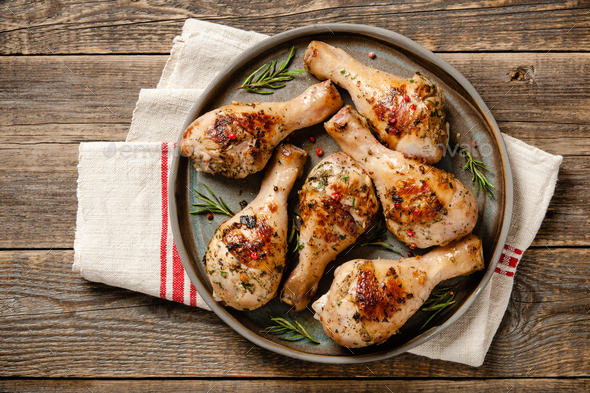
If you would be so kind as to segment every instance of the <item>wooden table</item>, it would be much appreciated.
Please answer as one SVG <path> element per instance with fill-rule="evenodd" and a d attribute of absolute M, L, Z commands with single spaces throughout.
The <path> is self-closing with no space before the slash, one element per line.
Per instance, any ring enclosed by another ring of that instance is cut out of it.
<path fill-rule="evenodd" d="M 0 391 L 44 390 L 61 391 L 272 391 L 431 391 L 590 391 L 590 283 L 587 276 L 590 253 L 590 173 L 590 4 L 504 1 L 470 3 L 441 1 L 391 5 L 387 2 L 335 1 L 277 1 L 246 4 L 181 1 L 121 1 L 105 3 L 66 0 L 37 2 L 14 0 L 2 3 L 0 33 L 0 151 L 0 337 Z M 299 362 L 258 348 L 235 333 L 214 314 L 121 289 L 88 282 L 71 272 L 77 203 L 76 194 L 78 144 L 83 141 L 124 141 L 140 88 L 155 88 L 173 41 L 188 16 L 268 34 L 315 23 L 344 22 L 369 24 L 397 31 L 439 54 L 468 78 L 492 109 L 502 131 L 551 153 L 564 155 L 556 191 L 541 229 L 520 263 L 508 309 L 483 366 L 476 368 L 409 355 L 367 364 L 338 366 Z"/>

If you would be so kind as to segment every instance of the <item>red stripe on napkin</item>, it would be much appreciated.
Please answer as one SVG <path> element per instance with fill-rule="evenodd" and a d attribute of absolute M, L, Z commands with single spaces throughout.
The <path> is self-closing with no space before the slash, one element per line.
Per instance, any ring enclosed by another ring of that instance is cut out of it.
<path fill-rule="evenodd" d="M 508 250 L 516 254 L 521 255 L 523 254 L 523 251 L 507 244 L 504 247 L 505 250 Z"/>
<path fill-rule="evenodd" d="M 197 293 L 196 289 L 192 283 L 191 281 L 190 286 L 190 305 L 192 306 L 196 306 L 196 297 Z"/>
<path fill-rule="evenodd" d="M 505 270 L 501 270 L 498 266 L 495 270 L 495 274 L 496 273 L 507 276 L 508 277 L 514 277 L 514 272 L 507 271 Z"/>
<path fill-rule="evenodd" d="M 173 283 L 172 281 L 173 289 L 172 300 L 177 302 L 184 303 L 184 269 L 176 247 L 175 243 L 173 243 L 173 260 L 172 264 L 173 270 Z"/>
<path fill-rule="evenodd" d="M 166 275 L 167 263 L 166 259 L 167 255 L 167 243 L 168 221 L 168 191 L 167 187 L 168 179 L 168 147 L 167 143 L 162 143 L 161 147 L 162 151 L 161 168 L 162 211 L 162 229 L 161 233 L 160 256 L 161 263 L 160 276 L 160 297 L 166 299 Z"/>
<path fill-rule="evenodd" d="M 516 248 L 507 244 L 504 247 L 505 252 L 501 254 L 501 257 L 498 263 L 498 265 L 495 269 L 495 273 L 497 273 L 509 277 L 514 277 L 515 272 L 511 270 L 516 268 L 520 260 L 523 251 Z M 510 254 L 517 255 L 512 257 Z"/>
<path fill-rule="evenodd" d="M 502 253 L 500 261 L 500 264 L 514 268 L 516 267 L 519 261 L 517 258 L 508 256 Z"/>

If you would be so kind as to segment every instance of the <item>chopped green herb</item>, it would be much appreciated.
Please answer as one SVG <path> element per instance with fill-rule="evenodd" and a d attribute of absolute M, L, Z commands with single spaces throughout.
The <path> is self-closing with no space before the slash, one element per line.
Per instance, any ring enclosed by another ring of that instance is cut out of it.
<path fill-rule="evenodd" d="M 245 289 L 249 291 L 247 292 L 254 293 L 255 285 L 251 283 L 247 282 L 241 282 L 241 286 L 242 285 L 244 289 Z"/>
<path fill-rule="evenodd" d="M 227 272 L 223 271 L 220 271 L 220 275 L 224 278 L 228 277 L 227 276 Z"/>
<path fill-rule="evenodd" d="M 339 72 L 344 75 L 346 72 L 346 71 L 347 70 L 343 69 Z"/>

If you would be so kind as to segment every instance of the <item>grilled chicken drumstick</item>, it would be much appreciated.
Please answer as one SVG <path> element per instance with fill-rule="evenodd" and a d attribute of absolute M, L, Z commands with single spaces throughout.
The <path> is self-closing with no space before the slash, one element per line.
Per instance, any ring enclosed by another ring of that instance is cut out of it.
<path fill-rule="evenodd" d="M 299 209 L 302 220 L 299 243 L 304 247 L 299 251 L 299 263 L 285 283 L 281 295 L 281 300 L 293 306 L 296 311 L 304 309 L 315 294 L 326 265 L 364 233 L 378 212 L 379 206 L 370 177 L 347 155 L 341 152 L 330 155 L 320 162 L 310 173 L 299 195 Z"/>
<path fill-rule="evenodd" d="M 448 141 L 444 108 L 444 97 L 442 89 L 425 77 L 418 73 L 408 80 L 367 66 L 355 59 L 343 50 L 318 41 L 312 41 L 305 52 L 304 61 L 306 69 L 321 79 L 328 79 L 349 92 L 357 110 L 366 117 L 372 130 L 384 145 L 395 150 L 424 159 L 430 164 L 438 162 L 442 157 L 444 147 Z"/>
<path fill-rule="evenodd" d="M 336 140 L 342 150 L 353 158 L 372 178 L 383 209 L 388 228 L 398 239 L 410 245 L 425 248 L 436 245 L 444 245 L 471 232 L 476 223 L 478 215 L 477 203 L 472 192 L 451 174 L 413 159 L 405 158 L 403 153 L 391 150 L 380 144 L 369 131 L 367 121 L 351 107 L 347 105 L 325 124 L 326 131 Z"/>
<path fill-rule="evenodd" d="M 306 152 L 292 145 L 285 144 L 277 147 L 269 164 L 258 196 L 238 214 L 220 226 L 208 246 L 205 258 L 207 271 L 212 285 L 215 298 L 238 310 L 253 310 L 265 304 L 273 298 L 278 288 L 286 262 L 288 220 L 287 199 L 296 179 L 301 175 L 307 156 Z"/>
<path fill-rule="evenodd" d="M 356 348 L 382 343 L 398 331 L 428 298 L 434 287 L 440 282 L 453 277 L 469 274 L 484 268 L 481 240 L 472 234 L 465 238 L 443 247 L 436 248 L 422 257 L 408 258 L 401 260 L 366 260 L 360 259 L 349 261 L 337 268 L 334 280 L 328 292 L 311 305 L 323 326 L 323 331 L 337 343 L 345 347 Z"/>
<path fill-rule="evenodd" d="M 181 152 L 192 159 L 196 170 L 211 173 L 219 173 L 231 178 L 243 178 L 264 168 L 271 155 L 274 148 L 293 131 L 320 123 L 336 112 L 343 104 L 340 95 L 330 81 L 314 84 L 293 100 L 282 102 L 224 106 L 202 115 L 187 128 L 180 143 Z"/>

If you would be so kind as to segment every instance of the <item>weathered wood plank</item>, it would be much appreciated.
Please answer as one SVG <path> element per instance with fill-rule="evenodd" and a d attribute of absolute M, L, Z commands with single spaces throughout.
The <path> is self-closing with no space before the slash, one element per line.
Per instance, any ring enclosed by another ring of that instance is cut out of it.
<path fill-rule="evenodd" d="M 369 393 L 385 391 L 404 393 L 442 391 L 450 393 L 472 392 L 493 393 L 509 391 L 514 393 L 533 391 L 539 393 L 579 392 L 588 391 L 590 384 L 587 378 L 565 379 L 529 378 L 525 380 L 518 379 L 471 380 L 467 381 L 429 380 L 291 380 L 200 380 L 35 380 L 0 380 L 1 391 L 22 392 L 80 392 L 85 390 L 95 392 L 192 392 L 198 391 L 225 392 L 283 392 L 287 393 L 304 392 L 308 393 L 334 391 L 346 393 Z"/>
<path fill-rule="evenodd" d="M 82 124 L 68 124 L 53 123 L 49 124 L 21 125 L 4 125 L 0 134 L 0 143 L 19 145 L 28 145 L 33 148 L 39 144 L 62 144 L 98 141 L 120 141 L 125 140 L 129 129 L 129 123 L 117 124 L 102 123 Z M 550 153 L 566 156 L 573 156 L 588 155 L 590 151 L 590 138 L 586 137 L 590 130 L 590 125 L 582 124 L 567 124 L 547 122 L 498 122 L 501 131 Z"/>
<path fill-rule="evenodd" d="M 75 144 L 83 142 L 106 141 L 121 141 L 125 140 L 129 130 L 129 123 L 100 123 L 78 124 L 48 123 L 50 124 L 12 125 L 1 126 L 0 140 L 10 144 L 34 146 L 41 143 L 52 144 Z"/>
<path fill-rule="evenodd" d="M 543 122 L 498 122 L 500 130 L 505 133 L 552 154 L 566 156 L 578 156 L 590 154 L 590 138 L 588 138 L 590 130 L 590 124 L 570 124 Z"/>
<path fill-rule="evenodd" d="M 141 88 L 154 88 L 159 80 L 167 56 L 41 56 L 32 58 L 24 57 L 4 57 L 0 59 L 0 125 L 38 125 L 63 124 L 113 123 L 131 123 L 132 113 Z"/>
<path fill-rule="evenodd" d="M 447 378 L 451 377 L 486 378 L 584 377 L 590 374 L 588 298 L 588 282 L 587 261 L 590 256 L 590 249 L 528 249 L 519 267 L 509 307 L 483 366 L 478 368 L 406 355 L 384 361 L 358 365 L 325 365 L 302 362 L 274 354 L 253 345 L 235 333 L 212 313 L 100 284 L 87 282 L 70 271 L 73 251 L 0 251 L 0 296 L 3 303 L 0 312 L 0 375 L 4 377 L 98 378 L 201 377 L 271 378 L 360 377 Z"/>
<path fill-rule="evenodd" d="M 34 145 L 25 144 L 0 145 L 0 152 L 3 158 L 0 162 L 0 240 L 0 248 L 71 248 L 73 244 L 77 204 L 76 195 L 78 146 L 74 144 L 53 144 L 45 143 Z M 590 169 L 590 156 L 566 155 L 560 173 L 555 193 L 542 226 L 533 245 L 561 246 L 565 245 L 584 246 L 590 245 L 590 233 L 587 228 L 590 217 L 590 197 L 587 191 L 590 187 L 590 179 L 587 174 Z M 536 139 L 528 141 L 535 144 Z"/>
<path fill-rule="evenodd" d="M 129 123 L 141 88 L 155 88 L 168 56 L 43 56 L 37 57 L 7 56 L 0 59 L 0 125 L 24 125 Z M 494 54 L 466 53 L 454 54 L 446 53 L 440 55 L 466 76 L 479 92 L 498 122 L 537 122 L 539 127 L 529 132 L 544 132 L 545 123 L 562 123 L 565 129 L 577 123 L 577 134 L 582 135 L 590 128 L 590 113 L 588 103 L 590 99 L 590 90 L 586 88 L 590 83 L 590 53 L 551 53 L 547 54 L 525 53 Z M 10 134 L 2 134 L 0 142 L 9 142 Z"/>
<path fill-rule="evenodd" d="M 23 0 L 12 2 L 0 11 L 1 18 L 0 47 L 3 54 L 23 54 L 40 53 L 44 54 L 133 53 L 168 53 L 172 38 L 179 34 L 186 18 L 193 17 L 230 26 L 273 35 L 286 30 L 306 25 L 338 22 L 367 24 L 394 30 L 435 51 L 509 51 L 588 50 L 590 39 L 588 32 L 590 23 L 586 17 L 587 7 L 574 1 L 532 3 L 528 1 L 504 1 L 467 3 L 462 1 L 407 2 L 375 2 L 359 4 L 355 1 L 314 1 L 304 4 L 293 0 L 265 2 L 263 8 L 259 2 L 218 3 L 213 1 L 178 1 L 171 5 L 165 1 L 108 3 L 103 5 L 81 1 L 45 2 L 33 5 Z"/>

